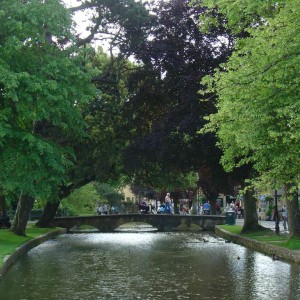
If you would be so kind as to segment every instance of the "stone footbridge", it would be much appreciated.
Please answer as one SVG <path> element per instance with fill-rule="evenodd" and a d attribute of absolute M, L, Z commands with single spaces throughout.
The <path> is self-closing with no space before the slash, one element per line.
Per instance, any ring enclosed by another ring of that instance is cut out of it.
<path fill-rule="evenodd" d="M 79 227 L 82 225 L 90 225 L 102 232 L 113 232 L 115 229 L 124 224 L 134 222 L 140 222 L 149 224 L 156 228 L 162 232 L 179 230 L 179 225 L 185 225 L 189 226 L 193 224 L 200 226 L 204 230 L 212 231 L 216 225 L 226 224 L 226 217 L 218 215 L 174 215 L 152 214 L 117 214 L 115 215 L 87 216 L 65 217 L 58 217 L 54 219 L 53 225 L 57 227 L 62 227 L 69 230 L 75 227 Z"/>

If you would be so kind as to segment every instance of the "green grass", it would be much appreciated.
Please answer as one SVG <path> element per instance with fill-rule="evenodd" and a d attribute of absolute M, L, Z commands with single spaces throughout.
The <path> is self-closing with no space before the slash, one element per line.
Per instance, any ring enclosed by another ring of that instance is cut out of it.
<path fill-rule="evenodd" d="M 290 239 L 288 235 L 276 235 L 275 232 L 269 229 L 249 233 L 241 234 L 242 226 L 240 225 L 220 225 L 221 228 L 229 232 L 236 234 L 240 234 L 241 236 L 249 238 L 262 242 L 270 243 L 274 245 L 283 247 L 287 248 L 291 250 L 300 250 L 300 239 L 298 238 L 291 238 Z"/>
<path fill-rule="evenodd" d="M 300 239 L 298 238 L 291 238 L 287 240 L 287 241 L 279 243 L 277 245 L 287 248 L 291 250 L 299 250 L 300 252 Z"/>
<path fill-rule="evenodd" d="M 242 226 L 240 225 L 221 225 L 218 227 L 220 227 L 225 230 L 232 233 L 236 234 L 240 234 L 242 229 Z"/>
<path fill-rule="evenodd" d="M 32 239 L 45 234 L 52 231 L 56 230 L 58 228 L 38 228 L 33 226 L 35 225 L 30 224 L 26 229 L 26 237 L 20 236 L 13 234 L 10 230 L 6 229 L 0 229 L 0 267 L 3 265 L 5 256 L 12 254 L 16 249 L 24 243 Z"/>

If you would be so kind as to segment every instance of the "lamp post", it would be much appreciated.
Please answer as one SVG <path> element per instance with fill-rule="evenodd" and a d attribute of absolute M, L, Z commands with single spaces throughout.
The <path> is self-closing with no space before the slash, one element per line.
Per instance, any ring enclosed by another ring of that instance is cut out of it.
<path fill-rule="evenodd" d="M 278 208 L 277 194 L 277 190 L 276 188 L 274 192 L 275 200 L 275 232 L 278 236 L 279 234 L 279 223 Z"/>

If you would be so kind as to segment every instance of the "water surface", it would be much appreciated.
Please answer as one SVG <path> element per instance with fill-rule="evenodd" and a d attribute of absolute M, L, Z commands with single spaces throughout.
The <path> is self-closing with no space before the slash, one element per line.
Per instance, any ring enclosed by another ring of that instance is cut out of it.
<path fill-rule="evenodd" d="M 256 300 L 261 299 L 286 299 L 293 300 L 300 299 L 300 268 L 298 264 L 292 264 L 282 261 L 274 261 L 269 257 L 232 243 L 225 243 L 224 240 L 208 234 L 186 233 L 91 233 L 62 235 L 55 239 L 44 243 L 30 251 L 13 266 L 0 282 L 0 299 L 16 300 L 95 299 L 230 299 Z"/>

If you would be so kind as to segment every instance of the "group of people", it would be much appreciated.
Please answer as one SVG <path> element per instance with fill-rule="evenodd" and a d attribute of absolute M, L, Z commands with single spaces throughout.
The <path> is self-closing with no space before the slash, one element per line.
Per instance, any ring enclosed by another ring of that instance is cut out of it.
<path fill-rule="evenodd" d="M 174 211 L 171 196 L 170 198 L 170 193 L 167 193 L 164 200 L 166 200 L 164 202 L 155 209 L 154 205 L 150 204 L 152 203 L 147 203 L 146 198 L 142 199 L 139 203 L 139 211 L 142 213 L 146 213 L 146 214 L 150 213 L 157 214 L 172 214 Z"/>
<path fill-rule="evenodd" d="M 163 203 L 157 207 L 157 209 L 156 213 L 161 214 L 173 214 L 174 212 L 172 200 L 170 194 L 171 193 L 167 193 L 164 200 L 164 203 Z"/>
<path fill-rule="evenodd" d="M 100 215 L 117 214 L 120 212 L 125 212 L 125 208 L 124 204 L 121 204 L 120 209 L 116 206 L 111 206 L 111 208 L 108 204 L 104 203 L 103 205 L 98 205 L 97 210 L 97 214 Z"/>
<path fill-rule="evenodd" d="M 97 211 L 98 215 L 108 215 L 109 213 L 109 206 L 106 204 L 102 205 L 101 205 L 97 207 Z"/>
<path fill-rule="evenodd" d="M 235 203 L 233 200 L 229 205 L 229 202 L 226 206 L 226 207 L 223 212 L 225 213 L 228 212 L 234 212 L 237 219 L 238 218 L 242 218 L 243 216 L 243 210 L 239 203 Z M 209 201 L 205 201 L 204 203 L 199 206 L 197 213 L 203 215 L 207 215 L 211 214 L 211 203 L 210 205 Z M 222 211 L 220 203 L 217 201 L 216 200 L 215 207 L 215 212 L 217 215 L 222 213 Z"/>
<path fill-rule="evenodd" d="M 210 215 L 211 213 L 211 204 L 208 202 L 210 201 L 206 201 L 202 204 L 200 204 L 196 206 L 196 214 L 201 215 Z M 187 207 L 185 206 L 183 201 L 181 200 L 179 204 L 179 213 L 182 214 L 190 214 L 190 212 L 192 209 L 191 205 Z M 220 214 L 221 212 L 221 207 L 219 202 L 217 201 L 215 205 L 215 208 L 216 214 Z"/>
<path fill-rule="evenodd" d="M 236 219 L 244 218 L 243 217 L 243 209 L 240 205 L 240 203 L 235 203 L 233 200 L 231 203 L 226 205 L 225 212 L 234 212 L 235 214 Z"/>
<path fill-rule="evenodd" d="M 139 205 L 139 211 L 142 213 L 149 214 L 147 213 L 151 213 L 153 212 L 153 208 L 151 204 L 152 203 L 147 203 L 146 199 L 144 198 L 141 202 L 140 200 L 138 207 Z"/>

